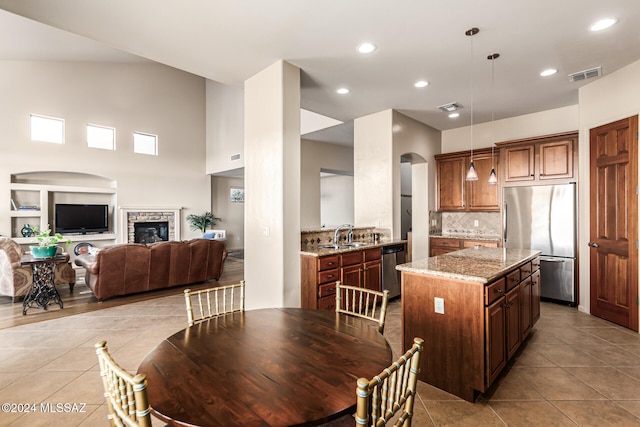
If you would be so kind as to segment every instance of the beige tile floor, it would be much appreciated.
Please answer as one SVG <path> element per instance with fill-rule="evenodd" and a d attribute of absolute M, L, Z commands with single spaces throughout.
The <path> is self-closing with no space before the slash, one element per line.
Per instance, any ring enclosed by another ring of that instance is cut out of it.
<path fill-rule="evenodd" d="M 529 339 L 493 388 L 474 405 L 424 383 L 419 383 L 419 397 L 415 406 L 414 426 L 547 426 L 551 425 L 586 426 L 640 426 L 640 335 L 564 306 L 542 303 L 542 316 Z M 180 289 L 175 295 L 12 328 L 0 330 L 0 402 L 35 405 L 35 411 L 27 413 L 0 412 L 0 426 L 86 426 L 107 425 L 106 416 L 94 347 L 97 341 L 105 339 L 116 360 L 126 369 L 134 372 L 142 358 L 162 339 L 186 326 L 183 297 Z M 397 356 L 400 350 L 400 303 L 396 300 L 390 304 L 385 335 Z M 41 404 L 78 404 L 69 412 L 43 413 Z M 153 425 L 163 425 L 155 420 Z"/>

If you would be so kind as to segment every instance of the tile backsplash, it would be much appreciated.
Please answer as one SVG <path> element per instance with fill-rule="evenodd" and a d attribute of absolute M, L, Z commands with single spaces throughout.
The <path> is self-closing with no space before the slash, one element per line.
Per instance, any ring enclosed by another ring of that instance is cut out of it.
<path fill-rule="evenodd" d="M 499 212 L 435 212 L 433 211 L 429 213 L 430 234 L 462 234 L 492 236 L 499 236 L 501 221 Z"/>

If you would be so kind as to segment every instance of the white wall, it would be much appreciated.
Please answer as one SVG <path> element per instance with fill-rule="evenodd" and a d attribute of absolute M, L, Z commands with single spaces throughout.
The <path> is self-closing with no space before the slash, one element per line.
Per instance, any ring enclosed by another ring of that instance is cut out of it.
<path fill-rule="evenodd" d="M 190 230 L 184 219 L 190 213 L 199 213 L 210 209 L 210 181 L 205 172 L 205 82 L 203 78 L 159 64 L 125 64 L 1 61 L 0 66 L 0 136 L 0 197 L 8 203 L 10 196 L 8 186 L 11 174 L 30 171 L 70 171 L 102 176 L 117 181 L 117 199 L 120 206 L 184 206 L 182 222 L 183 238 L 197 237 L 198 233 Z M 65 118 L 65 145 L 30 141 L 29 113 Z M 86 143 L 86 127 L 87 123 L 116 127 L 116 151 L 87 148 Z M 132 134 L 135 130 L 158 135 L 159 156 L 133 154 Z M 10 219 L 0 214 L 0 233 L 10 235 Z"/>
<path fill-rule="evenodd" d="M 222 221 L 217 223 L 213 228 L 226 230 L 227 250 L 236 250 L 244 248 L 244 203 L 234 202 L 230 202 L 230 192 L 231 188 L 244 188 L 244 178 L 213 177 L 212 178 L 212 211 L 216 217 L 222 218 Z"/>
<path fill-rule="evenodd" d="M 401 157 L 406 155 L 412 158 L 412 230 L 413 250 L 412 259 L 426 258 L 428 254 L 428 237 L 429 233 L 428 218 L 428 210 L 435 205 L 435 177 L 436 167 L 428 167 L 435 164 L 434 155 L 440 153 L 441 139 L 441 133 L 435 129 L 425 125 L 398 112 L 393 113 L 393 207 L 394 211 L 393 220 L 393 238 L 401 238 L 401 180 L 400 163 Z"/>
<path fill-rule="evenodd" d="M 580 117 L 579 122 L 580 141 L 579 154 L 579 173 L 581 185 L 579 187 L 579 206 L 580 214 L 579 223 L 578 242 L 580 265 L 580 309 L 590 313 L 589 287 L 590 283 L 589 254 L 589 249 L 586 245 L 589 241 L 589 223 L 590 219 L 589 208 L 590 199 L 589 184 L 589 131 L 593 128 L 622 119 L 640 114 L 640 60 L 632 64 L 582 87 L 579 92 Z"/>
<path fill-rule="evenodd" d="M 306 140 L 302 139 L 301 144 L 301 208 L 301 215 L 300 224 L 302 229 L 317 229 L 321 227 L 321 196 L 320 173 L 322 169 L 326 170 L 341 171 L 353 173 L 354 164 L 353 159 L 353 148 L 339 145 Z"/>
<path fill-rule="evenodd" d="M 354 225 L 361 227 L 371 226 L 393 230 L 393 168 L 391 159 L 393 154 L 393 137 L 392 133 L 393 117 L 393 110 L 386 110 L 371 115 L 355 119 L 354 126 Z"/>
<path fill-rule="evenodd" d="M 245 279 L 247 283 L 247 308 L 300 306 L 300 73 L 300 69 L 283 61 L 279 61 L 249 79 L 245 83 L 245 239 Z"/>
<path fill-rule="evenodd" d="M 206 79 L 206 173 L 213 174 L 244 167 L 244 88 L 225 85 Z M 238 154 L 241 156 L 238 160 L 231 160 L 231 156 Z"/>
<path fill-rule="evenodd" d="M 580 110 L 578 105 L 564 107 L 500 120 L 496 120 L 493 124 L 489 122 L 473 125 L 474 138 L 473 149 L 491 147 L 494 142 L 499 142 L 520 139 L 535 136 L 553 134 L 574 131 L 578 128 Z M 471 146 L 469 126 L 442 131 L 442 153 L 470 150 Z"/>
<path fill-rule="evenodd" d="M 342 224 L 354 224 L 354 219 L 353 210 L 354 206 L 353 191 L 353 185 L 354 181 L 353 176 L 343 175 L 329 175 L 320 178 L 321 188 L 321 224 L 322 228 L 335 228 Z"/>

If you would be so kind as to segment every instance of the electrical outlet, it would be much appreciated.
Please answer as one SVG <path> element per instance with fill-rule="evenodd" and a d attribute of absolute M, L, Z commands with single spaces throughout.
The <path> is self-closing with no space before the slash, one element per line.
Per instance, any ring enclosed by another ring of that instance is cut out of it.
<path fill-rule="evenodd" d="M 437 225 L 437 221 L 434 219 L 432 219 L 431 222 L 431 226 L 434 227 Z"/>
<path fill-rule="evenodd" d="M 444 314 L 444 300 L 443 298 L 435 297 L 434 298 L 435 313 L 442 314 Z"/>
<path fill-rule="evenodd" d="M 473 225 L 474 223 L 474 227 L 478 227 L 479 226 L 479 222 L 478 220 L 474 220 Z"/>
<path fill-rule="evenodd" d="M 263 234 L 266 238 L 267 237 L 270 235 L 270 229 L 267 225 L 266 227 L 263 227 Z"/>

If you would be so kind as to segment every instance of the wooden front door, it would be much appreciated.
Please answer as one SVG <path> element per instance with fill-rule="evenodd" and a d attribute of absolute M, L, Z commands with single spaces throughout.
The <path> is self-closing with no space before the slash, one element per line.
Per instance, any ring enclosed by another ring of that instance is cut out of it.
<path fill-rule="evenodd" d="M 638 203 L 636 191 L 638 178 L 638 117 L 634 116 L 590 130 L 590 286 L 590 298 L 591 314 L 629 328 L 638 331 L 638 251 L 637 247 L 638 231 Z"/>

